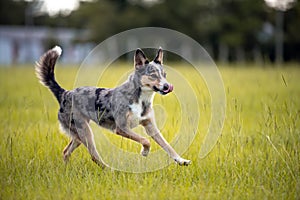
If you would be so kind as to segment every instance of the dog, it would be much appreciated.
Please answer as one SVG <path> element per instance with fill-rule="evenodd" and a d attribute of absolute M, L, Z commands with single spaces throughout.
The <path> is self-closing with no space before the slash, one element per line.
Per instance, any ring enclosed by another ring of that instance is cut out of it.
<path fill-rule="evenodd" d="M 58 113 L 58 119 L 63 132 L 70 136 L 71 140 L 63 151 L 63 158 L 66 163 L 72 152 L 82 144 L 87 148 L 94 162 L 103 168 L 107 166 L 98 153 L 95 145 L 93 133 L 89 125 L 90 120 L 107 129 L 121 136 L 135 141 L 141 144 L 142 148 L 141 152 L 142 156 L 147 156 L 150 150 L 150 141 L 146 138 L 134 133 L 131 129 L 139 125 L 143 126 L 147 134 L 153 138 L 169 155 L 174 161 L 180 165 L 189 165 L 192 161 L 180 157 L 167 141 L 163 137 L 156 125 L 154 111 L 152 107 L 153 99 L 155 93 L 159 93 L 165 95 L 173 91 L 173 85 L 166 80 L 166 73 L 163 67 L 163 51 L 160 47 L 153 61 L 149 62 L 141 48 L 136 50 L 134 56 L 134 72 L 129 76 L 128 80 L 121 85 L 115 88 L 80 87 L 69 91 L 62 88 L 55 79 L 54 70 L 56 63 L 63 50 L 57 45 L 42 55 L 35 66 L 36 75 L 42 84 L 50 89 L 56 98 L 60 106 Z"/>

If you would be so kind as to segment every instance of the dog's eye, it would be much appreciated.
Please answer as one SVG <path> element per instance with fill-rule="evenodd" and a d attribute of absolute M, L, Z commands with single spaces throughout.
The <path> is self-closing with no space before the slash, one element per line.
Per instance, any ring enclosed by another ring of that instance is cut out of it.
<path fill-rule="evenodd" d="M 155 74 L 151 74 L 151 76 L 150 74 L 151 78 L 154 78 L 155 79 L 159 77 Z"/>

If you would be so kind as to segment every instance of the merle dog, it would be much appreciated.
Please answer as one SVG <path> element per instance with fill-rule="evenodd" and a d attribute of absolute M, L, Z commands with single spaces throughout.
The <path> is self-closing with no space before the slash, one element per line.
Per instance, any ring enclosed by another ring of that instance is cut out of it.
<path fill-rule="evenodd" d="M 89 125 L 90 119 L 99 125 L 112 131 L 119 135 L 133 140 L 143 145 L 141 153 L 143 156 L 147 156 L 150 150 L 150 143 L 148 139 L 133 132 L 131 129 L 139 125 L 144 127 L 148 135 L 152 137 L 179 165 L 189 165 L 192 161 L 181 158 L 163 137 L 156 125 L 154 113 L 152 106 L 153 99 L 155 92 L 165 95 L 173 91 L 173 85 L 166 81 L 166 74 L 163 68 L 163 52 L 160 47 L 154 60 L 150 63 L 141 49 L 137 49 L 134 56 L 134 65 L 135 69 L 126 82 L 119 86 L 111 89 L 92 87 L 82 87 L 69 91 L 65 90 L 56 82 L 54 74 L 54 69 L 56 62 L 62 51 L 60 47 L 56 46 L 45 53 L 36 64 L 36 72 L 40 82 L 51 90 L 60 104 L 60 108 L 58 114 L 58 118 L 62 129 L 71 137 L 71 141 L 65 148 L 63 152 L 63 157 L 66 162 L 71 154 L 81 143 L 88 149 L 93 161 L 102 167 L 106 166 L 97 151 L 93 137 L 92 131 Z"/>

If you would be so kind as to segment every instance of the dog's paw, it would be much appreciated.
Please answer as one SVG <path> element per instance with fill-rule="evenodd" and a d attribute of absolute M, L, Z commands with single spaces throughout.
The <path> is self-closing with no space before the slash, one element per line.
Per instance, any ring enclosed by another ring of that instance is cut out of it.
<path fill-rule="evenodd" d="M 174 159 L 176 163 L 180 165 L 181 166 L 187 166 L 191 164 L 191 161 L 189 160 L 184 159 L 180 157 L 178 158 L 176 158 Z"/>
<path fill-rule="evenodd" d="M 70 155 L 64 154 L 63 155 L 63 160 L 66 165 L 69 161 Z"/>
<path fill-rule="evenodd" d="M 110 167 L 108 165 L 104 163 L 101 159 L 98 159 L 92 156 L 91 158 L 93 161 L 94 162 L 100 167 L 103 169 L 107 169 L 105 168 Z"/>
<path fill-rule="evenodd" d="M 145 149 L 147 148 L 142 148 L 141 155 L 146 157 L 149 153 L 150 152 L 150 148 Z"/>

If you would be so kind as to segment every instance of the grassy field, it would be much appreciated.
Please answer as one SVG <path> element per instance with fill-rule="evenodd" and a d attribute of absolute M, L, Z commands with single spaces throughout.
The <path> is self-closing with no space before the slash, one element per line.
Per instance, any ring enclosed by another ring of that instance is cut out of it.
<path fill-rule="evenodd" d="M 62 151 L 69 141 L 65 135 L 59 133 L 57 114 L 58 105 L 50 92 L 39 84 L 35 76 L 33 67 L 25 67 L 0 68 L 0 171 L 1 182 L 0 199 L 300 199 L 300 86 L 299 82 L 300 72 L 299 66 L 288 66 L 283 68 L 231 67 L 221 67 L 220 71 L 223 77 L 227 103 L 226 118 L 222 135 L 212 152 L 204 159 L 198 158 L 200 148 L 208 126 L 210 114 L 210 98 L 202 81 L 198 82 L 190 69 L 184 68 L 178 69 L 184 76 L 190 79 L 191 85 L 200 84 L 203 90 L 198 95 L 201 117 L 197 136 L 188 150 L 184 153 L 184 157 L 193 160 L 192 166 L 180 167 L 173 163 L 167 167 L 157 171 L 146 173 L 129 173 L 107 169 L 103 171 L 91 161 L 86 149 L 82 146 L 72 154 L 69 164 L 64 164 L 62 160 Z M 56 72 L 58 81 L 67 89 L 72 89 L 75 80 L 77 69 L 70 67 L 66 68 L 58 67 Z M 111 134 L 107 136 L 117 145 L 137 153 L 141 148 L 137 144 Z M 170 134 L 176 125 L 176 120 L 167 120 L 163 128 L 165 137 L 169 140 L 175 135 Z M 107 86 L 113 86 L 118 77 L 129 68 L 114 68 L 114 77 L 104 81 Z M 164 105 L 168 101 L 174 101 L 171 95 L 164 101 L 157 97 L 155 101 Z M 152 140 L 152 151 L 156 151 L 157 147 Z M 172 110 L 168 109 L 168 116 L 172 119 Z"/>

